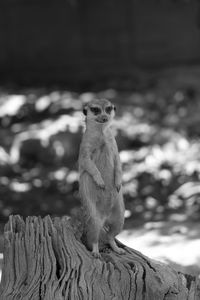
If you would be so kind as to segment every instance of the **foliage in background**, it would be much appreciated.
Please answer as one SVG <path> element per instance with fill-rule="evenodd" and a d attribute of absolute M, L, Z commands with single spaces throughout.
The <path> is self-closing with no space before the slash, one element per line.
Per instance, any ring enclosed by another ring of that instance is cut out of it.
<path fill-rule="evenodd" d="M 83 102 L 88 101 L 95 95 L 107 97 L 116 103 L 118 109 L 115 125 L 120 154 L 123 165 L 123 183 L 126 208 L 127 226 L 133 220 L 160 220 L 170 218 L 175 212 L 181 218 L 199 219 L 200 210 L 200 186 L 199 182 L 200 164 L 200 145 L 199 141 L 200 125 L 199 72 L 189 73 L 180 72 L 179 74 L 169 71 L 156 78 L 150 80 L 139 90 L 129 91 L 110 89 L 99 92 L 77 93 L 59 89 L 52 90 L 35 88 L 27 89 L 1 89 L 0 98 L 0 192 L 0 221 L 5 221 L 10 214 L 33 215 L 53 215 L 72 214 L 79 204 L 78 187 L 77 159 L 84 120 L 81 110 Z"/>

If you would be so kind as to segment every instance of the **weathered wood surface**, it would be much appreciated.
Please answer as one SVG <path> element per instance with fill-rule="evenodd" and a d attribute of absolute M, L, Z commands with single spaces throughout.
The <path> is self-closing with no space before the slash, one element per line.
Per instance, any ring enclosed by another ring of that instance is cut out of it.
<path fill-rule="evenodd" d="M 122 245 L 126 251 L 126 255 L 118 255 L 108 248 L 103 249 L 102 258 L 98 259 L 93 258 L 91 254 L 81 242 L 75 232 L 75 227 L 71 226 L 69 219 L 66 217 L 52 219 L 48 216 L 43 219 L 39 217 L 29 217 L 24 221 L 20 216 L 11 216 L 5 227 L 4 238 L 5 238 L 4 257 L 2 279 L 0 289 L 0 300 L 28 299 L 35 300 L 43 299 L 48 300 L 80 299 L 89 300 L 118 300 L 139 299 L 156 300 L 174 300 L 189 300 L 200 299 L 200 286 L 198 280 L 194 277 L 176 272 L 171 268 L 161 263 L 152 260 L 146 257 L 139 252 Z"/>

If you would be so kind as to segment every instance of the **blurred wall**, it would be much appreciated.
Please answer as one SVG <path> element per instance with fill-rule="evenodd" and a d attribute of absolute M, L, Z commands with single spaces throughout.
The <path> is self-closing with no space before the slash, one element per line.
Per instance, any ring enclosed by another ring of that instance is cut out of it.
<path fill-rule="evenodd" d="M 123 76 L 130 75 L 135 67 L 154 67 L 167 66 L 181 63 L 200 62 L 200 30 L 198 23 L 199 0 L 129 0 L 125 1 L 117 0 L 0 0 L 0 79 L 17 81 L 23 83 L 46 83 L 51 82 L 60 83 L 96 79 L 115 76 Z"/>

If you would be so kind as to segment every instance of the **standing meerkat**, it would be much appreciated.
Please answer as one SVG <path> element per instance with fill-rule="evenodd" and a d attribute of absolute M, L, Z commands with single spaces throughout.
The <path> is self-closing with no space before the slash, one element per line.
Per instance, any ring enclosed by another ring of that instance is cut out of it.
<path fill-rule="evenodd" d="M 99 240 L 102 233 L 104 233 L 104 238 L 114 251 L 120 254 L 124 253 L 123 249 L 118 247 L 115 241 L 115 236 L 122 230 L 124 222 L 124 205 L 121 185 L 122 181 L 122 176 L 121 165 L 117 145 L 112 131 L 111 124 L 115 114 L 115 106 L 109 101 L 105 99 L 95 99 L 90 102 L 84 107 L 83 112 L 86 117 L 86 130 L 83 136 L 80 147 L 79 160 L 79 172 L 80 176 L 79 183 L 79 191 L 83 207 L 87 217 L 85 228 L 86 237 L 88 246 L 92 251 L 93 256 L 97 258 L 100 257 L 99 250 Z"/>

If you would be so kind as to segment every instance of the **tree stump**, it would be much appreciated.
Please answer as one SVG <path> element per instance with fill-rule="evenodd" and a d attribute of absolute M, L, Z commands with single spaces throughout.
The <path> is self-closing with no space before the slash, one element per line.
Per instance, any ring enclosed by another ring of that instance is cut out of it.
<path fill-rule="evenodd" d="M 185 275 L 164 264 L 150 259 L 139 252 L 129 248 L 121 244 L 126 253 L 123 255 L 119 255 L 113 252 L 110 248 L 106 247 L 101 251 L 101 259 L 95 259 L 81 241 L 76 227 L 69 218 L 65 217 L 52 219 L 48 216 L 42 219 L 41 217 L 28 217 L 25 221 L 19 216 L 11 216 L 8 223 L 5 226 L 4 237 L 5 241 L 4 250 L 4 257 L 2 275 L 2 279 L 0 287 L 0 300 L 20 299 L 27 300 L 37 300 L 41 299 L 48 300 L 60 300 L 68 299 L 73 300 L 77 299 L 84 300 L 126 300 L 131 299 L 140 300 L 144 299 L 151 300 L 170 300 L 174 299 L 187 300 L 200 299 L 200 287 L 198 279 L 190 275 Z"/>

